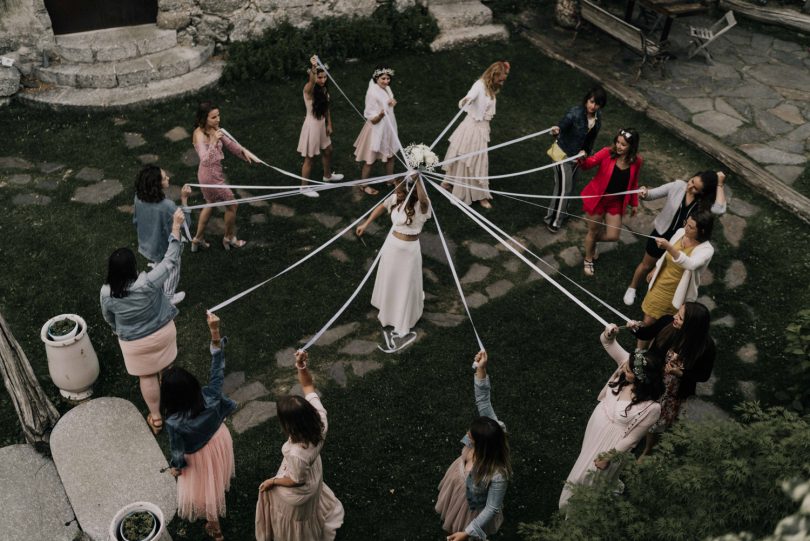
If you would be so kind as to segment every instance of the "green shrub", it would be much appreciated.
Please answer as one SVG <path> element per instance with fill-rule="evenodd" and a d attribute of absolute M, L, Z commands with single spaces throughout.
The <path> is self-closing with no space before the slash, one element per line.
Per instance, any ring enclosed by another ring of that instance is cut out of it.
<path fill-rule="evenodd" d="M 265 31 L 261 38 L 231 44 L 228 50 L 226 67 L 223 76 L 226 81 L 256 79 L 269 81 L 301 76 L 309 64 L 308 58 L 315 53 L 332 66 L 339 64 L 350 58 L 372 60 L 390 55 L 394 50 L 420 52 L 428 51 L 430 44 L 439 33 L 437 23 L 422 6 L 413 6 L 399 13 L 390 2 L 379 7 L 371 17 L 327 17 L 313 20 L 309 27 L 300 30 L 286 21 Z"/>
<path fill-rule="evenodd" d="M 801 412 L 806 412 L 810 406 L 810 308 L 799 311 L 794 320 L 786 329 L 787 346 L 785 352 L 788 365 L 785 370 L 790 377 L 789 382 L 782 391 L 777 391 L 776 397 L 789 404 L 792 409 Z"/>
<path fill-rule="evenodd" d="M 807 478 L 809 474 L 810 425 L 808 420 L 780 407 L 764 411 L 755 403 L 745 403 L 739 408 L 741 420 L 698 423 L 683 422 L 676 424 L 671 432 L 664 435 L 656 453 L 639 465 L 630 455 L 620 476 L 626 486 L 622 496 L 614 497 L 610 483 L 576 487 L 570 500 L 567 518 L 558 515 L 549 523 L 521 524 L 520 531 L 527 541 L 600 540 L 665 541 L 701 539 L 734 531 L 747 531 L 759 536 L 771 532 L 779 519 L 792 512 L 795 506 L 780 488 L 779 481 L 796 477 Z"/>

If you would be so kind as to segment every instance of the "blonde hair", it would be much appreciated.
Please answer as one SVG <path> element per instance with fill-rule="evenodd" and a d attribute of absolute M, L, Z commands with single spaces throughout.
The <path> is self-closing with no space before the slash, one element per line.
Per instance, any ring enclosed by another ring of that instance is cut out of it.
<path fill-rule="evenodd" d="M 494 99 L 502 87 L 503 83 L 498 81 L 498 77 L 503 74 L 508 74 L 510 70 L 510 64 L 505 61 L 497 61 L 489 66 L 485 71 L 480 78 L 483 82 L 488 96 Z"/>

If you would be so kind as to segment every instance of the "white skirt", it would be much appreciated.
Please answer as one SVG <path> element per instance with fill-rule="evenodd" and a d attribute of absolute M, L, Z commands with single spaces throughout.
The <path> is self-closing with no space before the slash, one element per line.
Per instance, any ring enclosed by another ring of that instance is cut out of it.
<path fill-rule="evenodd" d="M 383 326 L 393 326 L 395 331 L 401 334 L 407 334 L 422 316 L 424 304 L 421 245 L 419 241 L 404 241 L 390 234 L 384 243 L 372 295 L 371 304 L 379 310 L 378 319 Z"/>
<path fill-rule="evenodd" d="M 474 179 L 462 177 L 477 177 L 488 176 L 488 153 L 485 152 L 457 161 L 443 167 L 447 173 L 449 181 L 454 182 L 452 193 L 466 204 L 485 199 L 492 199 L 488 179 Z M 444 159 L 448 160 L 469 153 L 485 149 L 488 145 L 490 132 L 490 122 L 485 120 L 476 121 L 468 114 L 449 139 L 450 145 Z"/>

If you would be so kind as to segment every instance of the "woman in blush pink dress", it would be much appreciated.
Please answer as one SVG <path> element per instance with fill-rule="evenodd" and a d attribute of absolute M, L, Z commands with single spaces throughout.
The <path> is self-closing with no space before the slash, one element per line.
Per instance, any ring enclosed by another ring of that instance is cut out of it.
<path fill-rule="evenodd" d="M 236 156 L 249 163 L 254 162 L 252 155 L 220 130 L 220 111 L 218 106 L 208 101 L 200 102 L 196 116 L 196 126 L 193 133 L 193 145 L 199 157 L 198 180 L 200 184 L 221 185 L 226 184 L 221 162 L 224 158 L 223 147 Z M 247 242 L 236 238 L 235 225 L 237 204 L 225 205 L 225 234 L 222 241 L 223 246 L 226 250 L 243 247 Z M 200 247 L 208 249 L 209 245 L 204 238 L 205 228 L 214 208 L 208 207 L 201 210 L 196 235 L 192 241 L 191 252 L 197 252 Z M 234 193 L 228 188 L 202 188 L 203 197 L 209 204 L 235 200 Z"/>
<path fill-rule="evenodd" d="M 309 180 L 316 155 L 321 155 L 324 181 L 340 181 L 345 177 L 341 174 L 334 173 L 331 168 L 333 149 L 331 141 L 331 136 L 333 129 L 330 106 L 330 97 L 327 84 L 329 78 L 324 68 L 318 66 L 317 57 L 313 56 L 310 60 L 311 66 L 308 71 L 309 78 L 303 90 L 303 96 L 307 114 L 301 129 L 297 150 L 304 159 L 301 176 Z M 306 181 L 302 181 L 301 193 L 308 197 L 315 198 L 319 197 L 318 192 L 308 189 Z"/>
<path fill-rule="evenodd" d="M 610 460 L 601 456 L 613 450 L 623 452 L 632 450 L 660 417 L 661 407 L 658 400 L 664 392 L 662 360 L 648 353 L 630 355 L 616 340 L 619 328 L 611 323 L 600 336 L 602 345 L 618 366 L 598 396 L 599 401 L 588 422 L 579 456 L 567 478 L 559 500 L 560 509 L 565 508 L 572 493 L 572 486 L 589 483 L 589 474 L 597 470 L 603 470 L 610 465 Z"/>

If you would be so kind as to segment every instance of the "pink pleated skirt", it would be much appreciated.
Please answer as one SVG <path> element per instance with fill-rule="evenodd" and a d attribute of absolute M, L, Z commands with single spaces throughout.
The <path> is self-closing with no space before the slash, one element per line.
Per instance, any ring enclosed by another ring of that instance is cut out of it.
<path fill-rule="evenodd" d="M 176 328 L 173 319 L 152 334 L 136 340 L 126 341 L 119 339 L 119 345 L 122 351 L 127 372 L 131 375 L 138 376 L 144 376 L 156 374 L 170 365 L 175 359 L 177 355 Z"/>
<path fill-rule="evenodd" d="M 374 135 L 373 130 L 374 126 L 367 120 L 354 143 L 356 161 L 372 164 L 378 161 L 386 162 L 393 157 L 396 150 L 392 148 L 386 149 L 381 148 L 377 151 L 373 150 L 374 142 Z"/>
<path fill-rule="evenodd" d="M 449 164 L 444 168 L 448 176 L 455 177 L 446 179 L 454 183 L 452 191 L 455 196 L 468 204 L 474 201 L 492 198 L 489 188 L 489 179 L 471 179 L 463 177 L 481 177 L 488 176 L 488 153 L 484 152 Z M 485 149 L 488 145 L 490 133 L 490 122 L 485 120 L 477 121 L 468 115 L 449 138 L 450 145 L 445 156 L 445 161 L 468 153 Z"/>
<path fill-rule="evenodd" d="M 308 114 L 302 126 L 297 149 L 302 157 L 314 157 L 319 155 L 321 151 L 331 145 L 331 140 L 326 131 L 325 118 L 318 119 Z"/>
<path fill-rule="evenodd" d="M 178 516 L 192 522 L 202 517 L 209 521 L 215 521 L 226 514 L 225 492 L 229 489 L 231 478 L 235 477 L 235 464 L 232 439 L 229 431 L 224 422 L 206 445 L 195 453 L 185 455 L 187 465 L 177 479 Z"/>
<path fill-rule="evenodd" d="M 446 532 L 453 533 L 463 531 L 469 523 L 479 515 L 482 509 L 471 511 L 466 498 L 466 473 L 463 457 L 459 456 L 449 467 L 439 485 L 439 493 L 435 507 L 435 511 L 440 514 L 443 523 L 442 527 Z M 495 534 L 503 523 L 503 514 L 499 512 L 484 530 L 488 535 Z"/>

